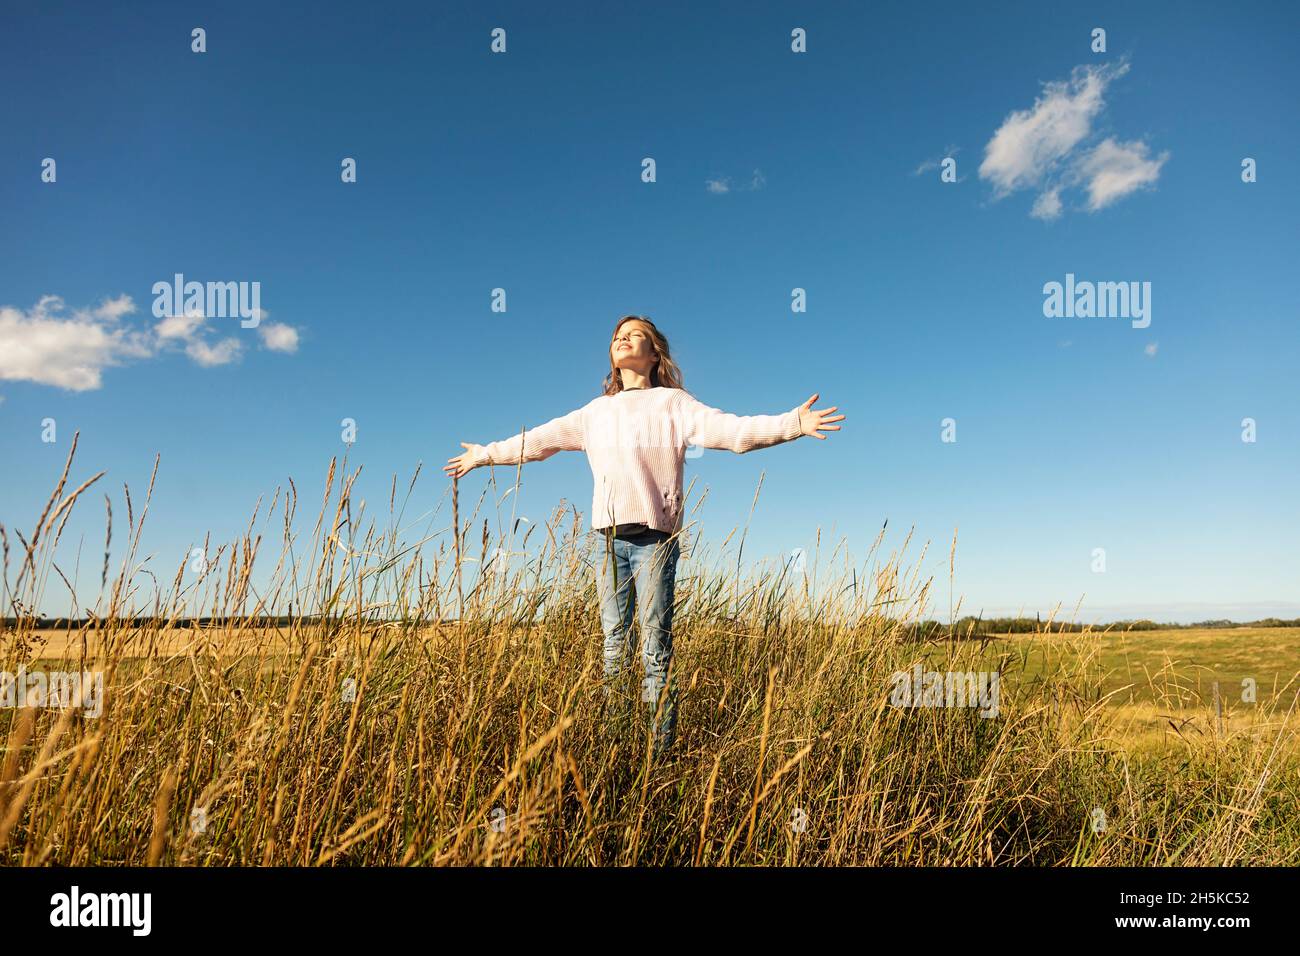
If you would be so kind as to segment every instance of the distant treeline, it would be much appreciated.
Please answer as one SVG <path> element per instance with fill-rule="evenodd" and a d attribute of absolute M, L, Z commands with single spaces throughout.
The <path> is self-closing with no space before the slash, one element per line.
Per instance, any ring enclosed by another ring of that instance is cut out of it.
<path fill-rule="evenodd" d="M 1240 622 L 1223 619 L 1183 624 L 1158 622 L 1146 619 L 1118 621 L 1104 624 L 1085 624 L 1057 621 L 1045 622 L 1037 618 L 981 618 L 967 616 L 959 619 L 952 626 L 934 621 L 923 621 L 910 626 L 912 635 L 919 638 L 956 637 L 974 637 L 1012 633 L 1030 633 L 1047 630 L 1053 633 L 1077 633 L 1087 631 L 1120 631 L 1141 630 L 1252 628 L 1300 628 L 1300 618 L 1288 620 L 1273 617 L 1247 622 Z"/>
<path fill-rule="evenodd" d="M 906 628 L 911 636 L 924 639 L 940 637 L 973 637 L 1012 633 L 1031 633 L 1048 630 L 1054 633 L 1077 633 L 1085 631 L 1118 631 L 1141 630 L 1250 628 L 1300 628 L 1300 618 L 1287 620 L 1273 617 L 1247 622 L 1240 622 L 1223 619 L 1183 624 L 1155 622 L 1147 619 L 1127 620 L 1091 625 L 1058 621 L 1045 622 L 1038 618 L 983 618 L 964 616 L 950 626 L 934 620 L 911 623 Z M 230 626 L 255 627 L 284 627 L 316 624 L 323 620 L 317 616 L 265 616 L 251 620 L 241 617 L 205 617 L 176 619 L 167 625 L 173 628 L 221 628 Z M 102 622 L 64 618 L 40 618 L 30 623 L 34 628 L 45 630 L 77 630 L 88 626 L 93 628 L 107 622 Z M 158 624 L 152 616 L 113 619 L 113 626 L 152 627 Z M 19 622 L 14 618 L 2 618 L 0 625 L 12 629 Z M 384 623 L 374 619 L 367 623 Z"/>

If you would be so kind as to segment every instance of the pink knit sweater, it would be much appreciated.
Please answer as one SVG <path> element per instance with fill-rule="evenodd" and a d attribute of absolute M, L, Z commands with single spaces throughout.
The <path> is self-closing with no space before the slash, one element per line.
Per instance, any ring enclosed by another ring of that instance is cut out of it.
<path fill-rule="evenodd" d="M 799 405 L 782 415 L 738 416 L 708 407 L 681 389 L 655 387 L 627 390 L 611 396 L 602 395 L 578 409 L 511 438 L 473 447 L 475 465 L 518 465 L 522 443 L 523 462 L 543 460 L 562 450 L 586 451 L 595 482 L 591 523 L 593 530 L 636 523 L 672 533 L 681 527 L 683 463 L 688 444 L 742 453 L 801 437 Z"/>

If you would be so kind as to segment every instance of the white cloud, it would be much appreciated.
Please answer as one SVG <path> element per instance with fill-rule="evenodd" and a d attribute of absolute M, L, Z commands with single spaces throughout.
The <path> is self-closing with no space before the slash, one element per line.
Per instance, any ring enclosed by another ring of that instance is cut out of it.
<path fill-rule="evenodd" d="M 114 323 L 123 316 L 135 311 L 135 303 L 131 301 L 130 295 L 123 294 L 114 299 L 105 299 L 90 314 L 98 319 L 106 319 Z"/>
<path fill-rule="evenodd" d="M 980 178 L 991 180 L 1001 196 L 1017 189 L 1036 186 L 1053 166 L 1090 134 L 1092 121 L 1104 105 L 1103 96 L 1105 89 L 1114 78 L 1128 71 L 1127 63 L 1112 67 L 1076 67 L 1069 81 L 1048 82 L 1032 109 L 1011 112 L 985 147 L 985 157 L 979 169 Z"/>
<path fill-rule="evenodd" d="M 123 324 L 121 318 L 138 311 L 131 297 L 125 294 L 104 300 L 97 306 L 68 311 L 61 296 L 45 295 L 28 311 L 0 305 L 0 380 L 25 381 L 81 392 L 101 388 L 103 370 L 136 359 L 147 359 L 181 347 L 191 360 L 204 367 L 226 365 L 241 357 L 245 344 L 238 338 L 227 338 L 215 343 L 208 342 L 206 321 L 201 313 L 165 317 L 152 327 Z M 260 338 L 266 349 L 282 352 L 296 352 L 299 331 L 281 322 L 259 326 Z"/>
<path fill-rule="evenodd" d="M 1152 159 L 1148 158 L 1148 146 L 1142 142 L 1118 143 L 1112 138 L 1107 138 L 1079 163 L 1078 172 L 1086 179 L 1089 196 L 1088 207 L 1090 211 L 1096 211 L 1157 180 L 1162 166 L 1170 158 L 1167 151 Z"/>
<path fill-rule="evenodd" d="M 210 345 L 202 339 L 195 339 L 187 344 L 185 351 L 196 363 L 204 367 L 210 367 L 228 364 L 238 359 L 242 352 L 242 345 L 239 340 L 232 338 L 227 338 L 214 345 Z"/>
<path fill-rule="evenodd" d="M 116 318 L 135 310 L 131 301 L 112 300 L 96 309 L 79 311 L 70 316 L 62 314 L 65 308 L 62 298 L 44 295 L 28 313 L 6 306 L 0 308 L 0 380 L 29 381 L 76 391 L 100 388 L 102 370 L 131 358 L 147 357 L 152 351 L 148 336 L 140 331 L 115 326 Z"/>
<path fill-rule="evenodd" d="M 912 174 L 915 176 L 919 176 L 939 168 L 943 160 L 947 158 L 954 158 L 960 150 L 959 146 L 951 145 L 946 147 L 942 155 L 936 158 L 928 159 L 919 164 Z"/>
<path fill-rule="evenodd" d="M 713 194 L 727 194 L 733 191 L 752 191 L 762 189 L 766 184 L 766 178 L 760 169 L 755 169 L 748 183 L 744 183 L 733 188 L 730 177 L 725 176 L 718 178 L 707 179 L 705 185 L 707 191 Z"/>
<path fill-rule="evenodd" d="M 170 315 L 163 318 L 155 327 L 155 331 L 159 339 L 164 340 L 177 339 L 188 340 L 201 328 L 206 320 L 201 311 L 192 310 L 182 315 Z"/>
<path fill-rule="evenodd" d="M 1030 213 L 1032 217 L 1048 221 L 1058 218 L 1061 214 L 1062 206 L 1059 196 L 1060 188 L 1054 188 L 1045 191 L 1038 196 L 1035 201 Z"/>
<path fill-rule="evenodd" d="M 299 340 L 299 333 L 295 328 L 283 323 L 271 322 L 258 324 L 258 331 L 265 347 L 271 350 L 292 353 L 297 351 Z"/>
<path fill-rule="evenodd" d="M 1104 110 L 1107 87 L 1130 68 L 1125 60 L 1112 65 L 1075 67 L 1069 80 L 1049 82 L 1030 109 L 1011 112 L 985 146 L 985 156 L 978 175 L 992 184 L 996 200 L 1022 189 L 1040 189 L 1029 215 L 1047 221 L 1059 218 L 1064 208 L 1061 195 L 1063 188 L 1081 186 L 1088 190 L 1088 211 L 1097 211 L 1140 188 L 1155 182 L 1169 153 L 1149 159 L 1145 142 L 1118 143 L 1110 137 L 1090 149 L 1086 145 L 1093 134 L 1093 125 Z"/>

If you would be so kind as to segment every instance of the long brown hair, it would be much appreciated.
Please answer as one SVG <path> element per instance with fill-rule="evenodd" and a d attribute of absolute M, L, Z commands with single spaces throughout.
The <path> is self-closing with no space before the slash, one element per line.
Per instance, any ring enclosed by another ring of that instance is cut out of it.
<path fill-rule="evenodd" d="M 662 333 L 646 315 L 624 315 L 617 321 L 610 343 L 616 338 L 622 325 L 631 320 L 637 320 L 643 323 L 648 331 L 652 347 L 658 360 L 650 372 L 651 386 L 684 389 L 682 372 L 672 358 L 668 341 Z M 622 377 L 610 354 L 610 370 L 604 380 L 603 395 L 615 395 L 623 390 Z"/>

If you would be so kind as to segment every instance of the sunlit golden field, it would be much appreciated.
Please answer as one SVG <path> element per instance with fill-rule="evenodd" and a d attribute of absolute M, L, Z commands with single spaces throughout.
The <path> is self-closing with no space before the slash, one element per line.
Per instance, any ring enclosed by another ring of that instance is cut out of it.
<path fill-rule="evenodd" d="M 1295 697 L 1300 666 L 1300 629 L 1240 627 L 1128 631 L 1100 628 L 1084 634 L 1056 633 L 1006 635 L 991 645 L 990 662 L 1006 651 L 1023 657 L 1015 677 L 1030 688 L 1051 675 L 1073 670 L 1095 681 L 1101 692 L 1102 713 L 1118 743 L 1130 750 L 1180 749 L 1202 738 L 1224 740 L 1240 734 L 1267 735 L 1281 730 L 1289 705 Z M 261 625 L 240 630 L 217 627 L 174 627 L 157 633 L 142 631 L 119 650 L 123 661 L 157 657 L 187 657 L 192 653 L 208 653 L 233 661 L 265 655 L 283 666 L 302 645 L 291 642 L 289 629 Z M 104 643 L 98 630 L 81 631 L 66 629 L 33 630 L 29 639 L 34 653 L 51 663 L 80 656 L 83 640 L 91 657 L 103 652 Z M 301 628 L 320 654 L 323 645 L 322 628 Z M 922 655 L 938 667 L 947 654 L 942 645 Z M 1289 713 L 1292 728 L 1300 718 L 1299 706 Z M 423 631 L 427 640 L 437 640 L 437 628 Z M 1254 701 L 1245 685 L 1247 680 L 1254 680 Z M 1214 683 L 1220 686 L 1216 710 Z M 589 634 L 588 645 L 599 639 Z"/>
<path fill-rule="evenodd" d="M 403 535 L 401 512 L 418 486 L 395 487 L 388 513 L 372 521 L 351 497 L 352 472 L 334 465 L 302 527 L 294 488 L 262 508 L 245 538 L 224 547 L 199 581 L 181 572 L 145 610 L 130 605 L 144 509 L 112 533 L 118 542 L 99 627 L 43 631 L 24 613 L 0 635 L 0 669 L 103 670 L 106 693 L 102 717 L 56 707 L 0 709 L 0 857 L 9 864 L 371 865 L 376 864 L 954 865 L 1293 864 L 1300 862 L 1300 762 L 1297 758 L 1297 631 L 1281 629 L 1013 635 L 994 640 L 918 639 L 907 625 L 923 612 L 932 583 L 878 539 L 862 561 L 823 553 L 815 564 L 823 589 L 788 571 L 737 578 L 733 551 L 714 560 L 697 540 L 678 574 L 674 667 L 681 693 L 678 740 L 668 762 L 650 762 L 643 721 L 602 721 L 596 701 L 600 632 L 591 562 L 600 556 L 571 513 L 556 511 L 521 562 L 478 578 L 465 569 L 471 557 L 485 563 L 497 545 L 478 511 L 444 497 L 441 532 L 420 549 Z M 77 481 L 67 477 L 30 533 L 6 529 L 5 595 L 9 610 L 34 607 L 58 575 L 58 522 L 77 504 Z M 939 671 L 999 671 L 1001 700 L 995 718 L 961 707 L 899 707 L 890 702 L 891 676 L 919 662 Z M 311 615 L 264 625 L 288 593 Z M 172 627 L 169 622 L 199 614 L 225 617 L 217 628 Z M 272 584 L 250 591 L 251 572 L 264 566 Z M 1256 680 L 1257 702 L 1242 702 L 1242 677 Z M 1219 681 L 1221 719 L 1216 718 L 1210 682 Z"/>
<path fill-rule="evenodd" d="M 1199 739 L 1227 740 L 1240 735 L 1276 736 L 1288 714 L 1292 730 L 1300 719 L 1300 706 L 1293 707 L 1300 678 L 1300 628 L 1198 628 L 1128 631 L 1099 629 L 1090 635 L 1009 635 L 997 645 L 1026 655 L 1025 678 L 1066 666 L 1082 666 L 1098 679 L 1115 735 L 1133 750 L 1184 749 Z M 1219 684 L 1217 709 L 1214 685 Z"/>

